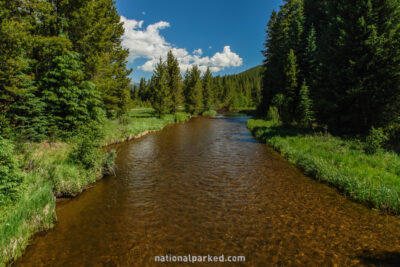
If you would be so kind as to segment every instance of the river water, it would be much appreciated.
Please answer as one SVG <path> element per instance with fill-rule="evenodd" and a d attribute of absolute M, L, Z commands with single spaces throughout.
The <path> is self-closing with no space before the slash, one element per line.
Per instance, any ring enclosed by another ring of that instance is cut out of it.
<path fill-rule="evenodd" d="M 76 198 L 57 205 L 58 222 L 53 230 L 36 235 L 24 256 L 14 265 L 19 266 L 154 266 L 156 255 L 203 255 L 246 256 L 246 261 L 243 266 L 298 265 L 316 266 L 371 265 L 377 264 L 394 265 L 400 263 L 400 219 L 379 213 L 349 200 L 334 189 L 308 178 L 271 149 L 255 140 L 246 128 L 246 117 L 195 118 L 187 123 L 168 126 L 164 130 L 131 142 L 117 146 L 116 176 L 106 178 Z M 204 266 L 214 266 L 218 264 L 209 262 Z"/>

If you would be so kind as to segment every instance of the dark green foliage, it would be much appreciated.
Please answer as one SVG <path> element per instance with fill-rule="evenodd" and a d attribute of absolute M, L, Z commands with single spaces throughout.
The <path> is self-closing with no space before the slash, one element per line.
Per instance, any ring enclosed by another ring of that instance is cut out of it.
<path fill-rule="evenodd" d="M 306 83 L 305 81 L 304 81 L 301 87 L 300 92 L 299 109 L 298 111 L 300 119 L 300 125 L 304 127 L 310 128 L 312 124 L 315 120 L 314 116 L 313 107 L 312 101 L 309 94 L 309 88 Z"/>
<path fill-rule="evenodd" d="M 130 101 L 129 92 L 129 78 L 130 70 L 126 68 L 128 51 L 120 47 L 124 30 L 113 0 L 55 1 L 10 1 L 0 0 L 0 134 L 4 136 L 26 140 L 41 141 L 48 134 L 54 135 L 58 131 L 62 131 L 61 136 L 67 136 L 86 120 L 82 117 L 96 117 L 93 106 L 104 108 L 109 116 L 122 114 Z M 60 110 L 66 107 L 67 117 L 63 120 L 64 125 L 57 125 L 64 115 Z M 100 100 L 92 101 L 90 95 L 101 96 Z M 61 78 L 62 75 L 67 75 L 69 71 L 76 72 L 70 77 Z M 62 101 L 54 98 L 66 94 Z M 66 62 L 61 63 L 60 58 Z"/>
<path fill-rule="evenodd" d="M 213 77 L 209 68 L 200 79 L 201 73 L 197 66 L 194 67 L 195 71 L 193 74 L 193 69 L 187 70 L 183 83 L 180 73 L 178 76 L 179 70 L 179 65 L 171 51 L 168 55 L 166 64 L 167 72 L 167 85 L 169 93 L 172 103 L 172 108 L 170 112 L 176 112 L 179 107 L 183 106 L 190 112 L 194 114 L 200 114 L 205 111 L 219 108 L 236 109 L 248 108 L 257 106 L 261 100 L 261 88 L 262 66 L 258 66 L 239 74 Z M 139 101 L 138 105 L 145 106 L 147 102 L 151 100 L 154 92 L 154 88 L 156 80 L 156 76 L 155 75 L 147 82 L 143 77 L 140 81 L 139 88 L 137 93 Z M 136 89 L 131 92 L 136 95 Z M 136 100 L 136 97 L 131 98 Z"/>
<path fill-rule="evenodd" d="M 267 114 L 266 119 L 269 121 L 273 121 L 271 122 L 278 123 L 280 121 L 280 117 L 279 115 L 278 108 L 274 106 L 270 106 Z"/>
<path fill-rule="evenodd" d="M 191 71 L 186 74 L 185 77 L 185 84 L 184 93 L 186 100 L 186 109 L 189 113 L 194 114 L 200 114 L 203 110 L 203 89 L 202 82 L 200 78 L 200 71 L 199 69 L 196 65 L 192 67 Z"/>
<path fill-rule="evenodd" d="M 0 135 L 8 137 L 13 137 L 21 134 L 23 139 L 40 140 L 44 138 L 45 122 L 42 116 L 43 108 L 43 104 L 36 95 L 37 91 L 34 80 L 34 76 L 31 67 L 33 61 L 30 57 L 32 47 L 31 40 L 32 36 L 30 35 L 28 26 L 20 20 L 12 16 L 11 9 L 16 7 L 12 5 L 6 5 L 4 1 L 0 1 L 0 100 Z"/>
<path fill-rule="evenodd" d="M 382 128 L 377 128 L 372 127 L 369 134 L 366 139 L 365 148 L 365 152 L 368 154 L 373 154 L 383 147 L 383 146 L 388 140 L 388 138 L 385 133 L 384 133 Z"/>
<path fill-rule="evenodd" d="M 168 85 L 168 71 L 166 63 L 161 60 L 161 58 L 155 69 L 153 77 L 152 94 L 151 100 L 153 108 L 154 108 L 158 116 L 160 116 L 171 113 L 173 106 L 172 97 L 170 89 Z"/>
<path fill-rule="evenodd" d="M 65 28 L 74 46 L 75 50 L 84 56 L 86 78 L 95 83 L 96 87 L 101 93 L 107 112 L 109 116 L 120 115 L 125 111 L 129 102 L 129 86 L 130 80 L 128 76 L 132 71 L 127 69 L 127 59 L 129 52 L 121 47 L 122 38 L 124 31 L 122 23 L 120 21 L 120 16 L 117 11 L 113 0 L 103 0 L 95 1 L 85 0 L 83 1 L 74 1 L 74 4 L 69 4 L 65 10 L 65 15 L 69 22 Z"/>
<path fill-rule="evenodd" d="M 214 95 L 212 85 L 212 76 L 211 72 L 209 68 L 207 68 L 207 70 L 203 78 L 203 97 L 204 109 L 207 110 L 211 110 L 213 107 L 215 101 L 214 100 Z"/>
<path fill-rule="evenodd" d="M 23 181 L 23 177 L 17 162 L 14 156 L 14 147 L 11 142 L 5 139 L 0 138 L 0 205 L 4 205 L 16 200 L 18 196 L 18 189 Z"/>
<path fill-rule="evenodd" d="M 294 50 L 290 49 L 287 59 L 284 71 L 285 82 L 284 93 L 285 97 L 284 112 L 282 118 L 284 122 L 289 123 L 295 120 L 298 90 L 298 76 L 299 72 L 298 68 L 297 59 L 294 53 Z"/>
<path fill-rule="evenodd" d="M 167 65 L 167 84 L 169 88 L 172 102 L 172 112 L 176 113 L 181 105 L 183 104 L 182 80 L 182 78 L 180 72 L 179 64 L 177 58 L 176 59 L 170 50 L 167 57 L 166 67 Z"/>
<path fill-rule="evenodd" d="M 261 101 L 261 88 L 262 66 L 258 66 L 244 72 L 234 75 L 229 75 L 221 77 L 220 76 L 212 77 L 212 81 L 211 85 L 212 91 L 212 102 L 214 107 L 227 107 L 230 109 L 243 108 L 256 107 Z M 205 83 L 206 79 L 207 72 L 203 80 Z"/>
<path fill-rule="evenodd" d="M 390 142 L 395 148 L 399 142 L 396 127 L 400 114 L 400 0 L 341 1 L 287 0 L 278 12 L 273 12 L 268 24 L 264 55 L 265 56 L 262 101 L 258 109 L 261 113 L 266 114 L 270 105 L 277 106 L 282 118 L 288 122 L 295 122 L 301 125 L 309 124 L 302 98 L 306 95 L 301 93 L 302 86 L 297 81 L 305 81 L 308 88 L 308 98 L 313 105 L 316 120 L 319 125 L 326 125 L 333 133 L 366 134 L 372 126 L 385 129 L 390 138 Z M 273 102 L 275 95 L 285 95 L 286 107 L 282 109 Z"/>
<path fill-rule="evenodd" d="M 98 93 L 95 89 L 95 85 L 89 81 L 85 81 L 79 54 L 72 52 L 65 52 L 64 54 L 55 58 L 52 63 L 52 69 L 45 76 L 43 83 L 43 100 L 45 103 L 46 114 L 49 125 L 50 135 L 58 135 L 62 137 L 66 137 L 72 132 L 90 123 L 99 122 L 102 117 L 102 104 Z"/>
<path fill-rule="evenodd" d="M 101 129 L 97 127 L 97 124 L 91 123 L 85 127 L 81 127 L 79 132 L 72 140 L 74 144 L 73 149 L 69 155 L 70 160 L 75 163 L 83 166 L 86 170 L 90 170 L 98 168 L 101 164 L 102 157 L 102 153 L 100 149 L 100 142 L 102 138 L 102 134 Z"/>

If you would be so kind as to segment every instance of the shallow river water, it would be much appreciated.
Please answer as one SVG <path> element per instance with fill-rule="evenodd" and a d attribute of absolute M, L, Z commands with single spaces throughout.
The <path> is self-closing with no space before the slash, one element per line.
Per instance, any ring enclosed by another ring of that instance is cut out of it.
<path fill-rule="evenodd" d="M 153 266 L 157 255 L 203 255 L 246 256 L 246 261 L 243 266 L 298 265 L 316 266 L 381 265 L 397 265 L 400 261 L 400 219 L 371 210 L 339 194 L 336 190 L 307 177 L 271 149 L 255 140 L 246 128 L 246 117 L 195 118 L 187 123 L 168 126 L 164 130 L 116 147 L 118 151 L 116 176 L 105 178 L 77 198 L 57 204 L 58 221 L 54 229 L 36 236 L 16 266 Z M 214 266 L 218 264 L 208 262 L 203 266 Z"/>

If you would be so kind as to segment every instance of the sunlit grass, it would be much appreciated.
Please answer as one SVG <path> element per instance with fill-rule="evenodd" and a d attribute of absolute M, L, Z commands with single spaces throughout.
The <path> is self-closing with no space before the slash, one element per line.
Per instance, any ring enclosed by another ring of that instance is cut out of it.
<path fill-rule="evenodd" d="M 203 116 L 207 116 L 212 117 L 217 115 L 217 112 L 214 110 L 209 110 L 202 113 Z"/>
<path fill-rule="evenodd" d="M 118 142 L 130 136 L 135 136 L 146 131 L 159 130 L 163 129 L 167 125 L 171 123 L 187 121 L 190 117 L 189 113 L 179 112 L 175 114 L 171 114 L 165 115 L 159 118 L 155 115 L 153 110 L 148 108 L 146 109 L 136 109 L 132 110 L 127 114 L 121 118 L 116 120 L 110 120 L 106 122 L 103 128 L 103 132 L 105 136 L 103 140 L 103 145 Z"/>
<path fill-rule="evenodd" d="M 303 170 L 305 174 L 322 181 L 329 183 L 348 195 L 355 200 L 368 204 L 375 208 L 387 211 L 396 214 L 400 214 L 400 156 L 393 152 L 380 151 L 372 155 L 368 155 L 364 152 L 363 145 L 360 141 L 354 140 L 346 140 L 328 135 L 316 134 L 292 128 L 285 128 L 268 121 L 251 119 L 247 122 L 248 127 L 257 138 L 267 143 L 286 157 L 289 161 Z"/>

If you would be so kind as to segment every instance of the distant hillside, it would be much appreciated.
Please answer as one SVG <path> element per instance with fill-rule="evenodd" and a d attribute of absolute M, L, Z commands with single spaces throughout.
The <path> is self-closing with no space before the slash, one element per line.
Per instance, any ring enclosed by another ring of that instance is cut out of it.
<path fill-rule="evenodd" d="M 262 70 L 263 66 L 261 65 L 254 67 L 247 70 L 236 75 L 240 75 L 255 76 L 261 76 L 262 74 Z"/>

